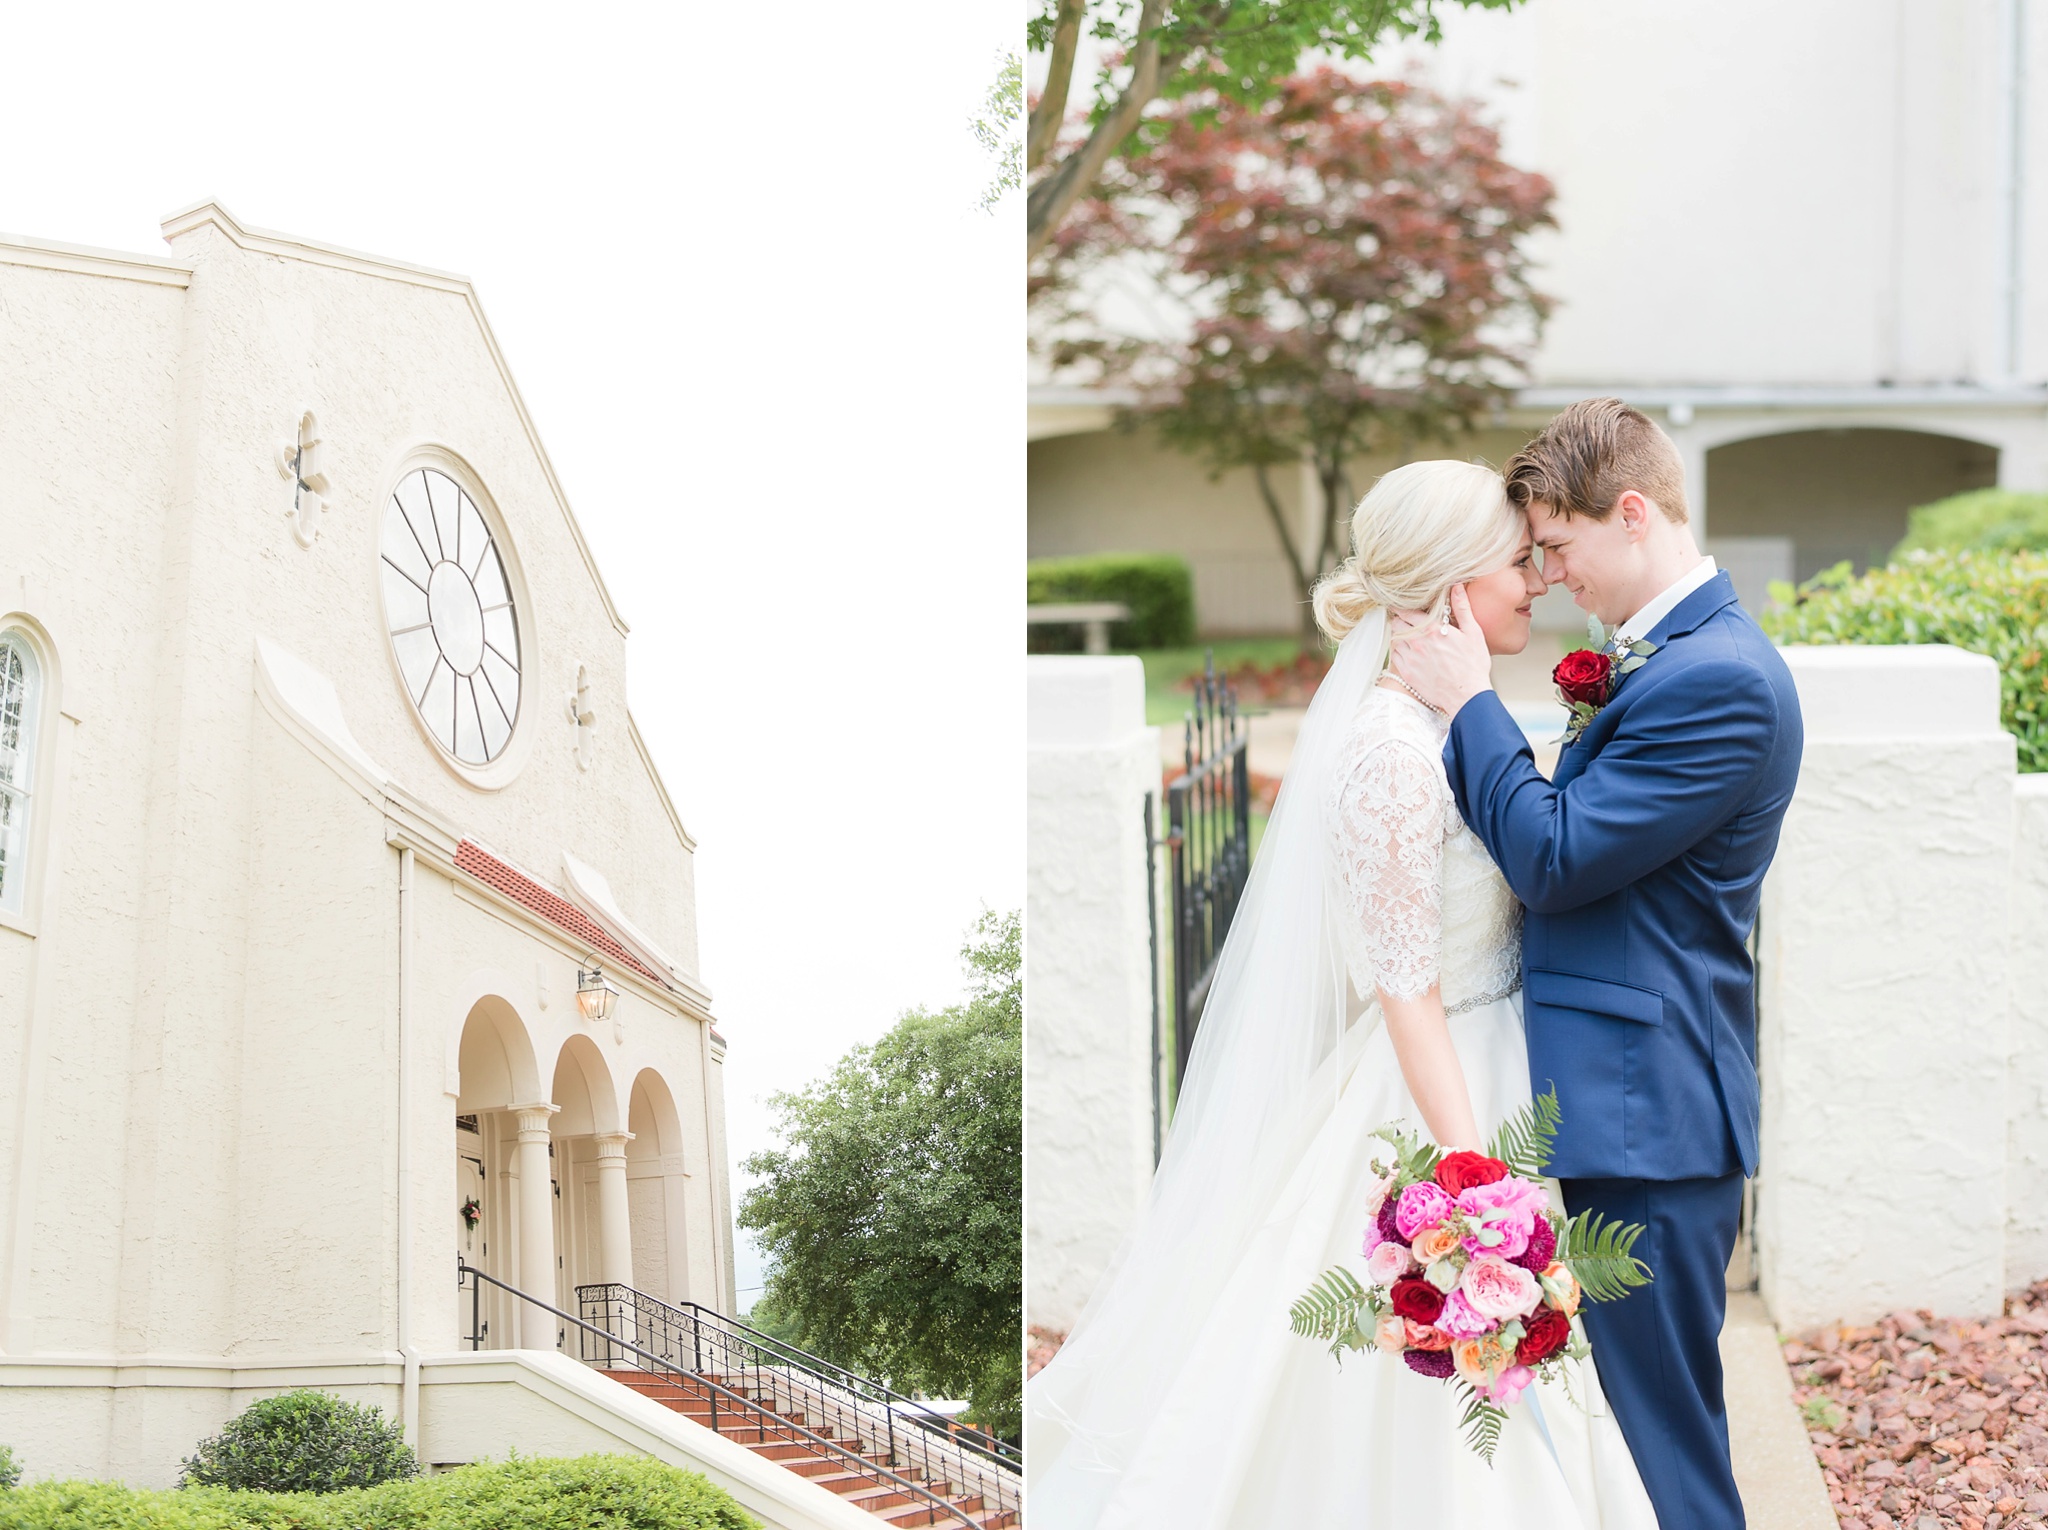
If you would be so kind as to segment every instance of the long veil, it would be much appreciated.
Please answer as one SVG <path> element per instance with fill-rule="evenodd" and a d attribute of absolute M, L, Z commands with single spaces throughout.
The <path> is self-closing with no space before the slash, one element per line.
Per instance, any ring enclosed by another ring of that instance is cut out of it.
<path fill-rule="evenodd" d="M 1311 1093 L 1334 1086 L 1336 1069 L 1323 1067 L 1339 1049 L 1351 1010 L 1325 828 L 1348 729 L 1386 665 L 1387 613 L 1376 608 L 1347 635 L 1307 711 L 1253 870 L 1218 961 L 1167 1143 L 1145 1206 L 1059 1355 L 1026 1387 L 1027 1481 L 1032 1522 L 1051 1530 L 1092 1527 L 1185 1365 L 1229 1365 L 1228 1354 L 1191 1354 L 1242 1251 L 1259 1231 L 1318 1118 Z M 1285 1321 L 1279 1314 L 1244 1314 L 1249 1324 Z"/>

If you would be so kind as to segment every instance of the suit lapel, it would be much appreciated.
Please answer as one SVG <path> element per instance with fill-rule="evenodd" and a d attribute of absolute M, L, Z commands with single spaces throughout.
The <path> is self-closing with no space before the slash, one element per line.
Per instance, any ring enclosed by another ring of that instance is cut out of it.
<path fill-rule="evenodd" d="M 1646 639 L 1660 651 L 1671 642 L 1687 636 L 1736 599 L 1730 574 L 1722 570 L 1683 600 L 1652 629 Z M 1614 727 L 1607 716 L 1633 678 L 1656 665 L 1659 654 L 1652 654 L 1647 661 L 1618 682 L 1614 694 L 1582 737 L 1562 751 L 1552 781 L 1556 786 L 1563 787 L 1585 770 Z M 1590 738 L 1597 730 L 1598 739 Z"/>

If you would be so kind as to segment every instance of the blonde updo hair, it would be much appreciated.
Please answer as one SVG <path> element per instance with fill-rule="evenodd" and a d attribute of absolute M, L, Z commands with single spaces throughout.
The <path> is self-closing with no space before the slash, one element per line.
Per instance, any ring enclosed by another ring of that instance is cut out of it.
<path fill-rule="evenodd" d="M 1360 502 L 1350 521 L 1351 554 L 1317 584 L 1312 595 L 1313 616 L 1330 641 L 1339 642 L 1377 606 L 1392 611 L 1438 611 L 1452 584 L 1502 568 L 1516 552 L 1525 530 L 1523 514 L 1509 503 L 1501 474 L 1481 464 L 1433 459 L 1406 465 L 1382 476 Z"/>

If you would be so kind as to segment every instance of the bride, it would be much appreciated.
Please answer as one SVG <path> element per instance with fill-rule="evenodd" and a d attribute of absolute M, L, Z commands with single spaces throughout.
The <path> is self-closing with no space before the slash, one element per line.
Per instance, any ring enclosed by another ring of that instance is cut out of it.
<path fill-rule="evenodd" d="M 1656 1519 L 1591 1364 L 1569 1366 L 1569 1384 L 1533 1385 L 1511 1411 L 1491 1468 L 1468 1450 L 1458 1428 L 1457 1390 L 1375 1352 L 1333 1360 L 1323 1345 L 1290 1334 L 1287 1308 L 1324 1269 L 1341 1262 L 1359 1274 L 1376 1127 L 1403 1117 L 1447 1149 L 1482 1149 L 1496 1126 L 1531 1099 L 1521 1018 L 1519 904 L 1454 807 L 1441 758 L 1446 723 L 1386 669 L 1392 614 L 1443 611 L 1449 586 L 1463 581 L 1492 653 L 1519 653 L 1529 640 L 1531 601 L 1544 590 L 1525 521 L 1490 468 L 1431 460 L 1382 477 L 1353 514 L 1352 555 L 1315 590 L 1315 617 L 1339 649 L 1302 726 L 1285 782 L 1218 966 L 1159 1171 L 1140 1219 L 1059 1355 L 1026 1387 L 1028 1504 L 1038 1530 L 1459 1527 L 1654 1530 Z"/>

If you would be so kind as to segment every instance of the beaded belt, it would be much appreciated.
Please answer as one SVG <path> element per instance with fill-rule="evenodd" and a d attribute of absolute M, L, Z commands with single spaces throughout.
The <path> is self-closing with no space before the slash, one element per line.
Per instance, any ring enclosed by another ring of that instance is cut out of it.
<path fill-rule="evenodd" d="M 1461 1014 L 1504 999 L 1520 991 L 1523 985 L 1521 977 L 1518 973 L 1507 986 L 1496 991 L 1467 998 L 1447 1007 L 1445 1012 L 1447 1017 Z"/>

